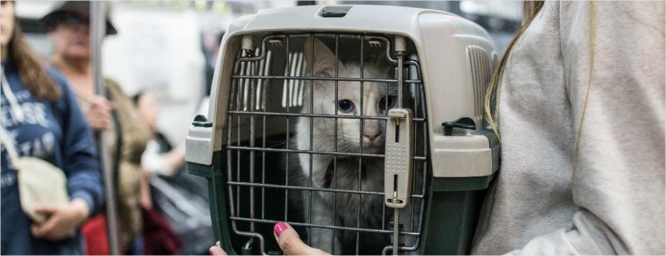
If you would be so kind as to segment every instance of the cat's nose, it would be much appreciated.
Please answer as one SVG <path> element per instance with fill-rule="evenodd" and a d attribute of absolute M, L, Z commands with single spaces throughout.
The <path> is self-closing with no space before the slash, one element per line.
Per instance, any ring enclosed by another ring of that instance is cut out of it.
<path fill-rule="evenodd" d="M 380 134 L 380 131 L 378 130 L 367 130 L 363 132 L 364 138 L 371 142 L 375 140 Z"/>

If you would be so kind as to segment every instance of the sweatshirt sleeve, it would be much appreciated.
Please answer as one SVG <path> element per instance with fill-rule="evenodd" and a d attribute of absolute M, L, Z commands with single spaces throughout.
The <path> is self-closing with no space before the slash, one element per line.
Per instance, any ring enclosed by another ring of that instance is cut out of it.
<path fill-rule="evenodd" d="M 91 217 L 100 211 L 104 203 L 104 192 L 100 166 L 95 145 L 93 138 L 92 131 L 89 127 L 86 120 L 79 107 L 74 94 L 62 74 L 53 69 L 48 71 L 57 84 L 58 83 L 62 93 L 62 97 L 56 104 L 56 111 L 60 112 L 62 133 L 61 146 L 63 161 L 63 169 L 68 177 L 67 186 L 69 194 L 71 199 L 78 198 L 82 199 L 89 205 L 90 215 Z"/>
<path fill-rule="evenodd" d="M 523 249 L 512 253 L 529 255 L 538 254 L 664 254 L 664 217 L 665 139 L 664 119 L 665 115 L 664 14 L 664 2 L 580 2 L 560 2 L 560 28 L 566 85 L 572 111 L 576 139 L 572 183 L 573 200 L 580 210 L 574 215 L 569 229 L 562 230 L 532 239 Z"/>

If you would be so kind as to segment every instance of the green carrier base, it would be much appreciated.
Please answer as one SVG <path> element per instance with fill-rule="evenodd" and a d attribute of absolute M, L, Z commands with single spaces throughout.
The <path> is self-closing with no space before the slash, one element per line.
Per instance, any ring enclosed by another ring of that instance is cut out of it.
<path fill-rule="evenodd" d="M 496 173 L 485 177 L 453 178 L 429 178 L 429 190 L 427 194 L 423 230 L 418 248 L 413 254 L 426 254 L 452 255 L 469 254 L 472 241 L 482 203 L 488 188 Z M 244 248 L 249 237 L 237 235 L 233 232 L 229 206 L 226 166 L 226 152 L 218 151 L 213 154 L 213 165 L 205 165 L 188 163 L 188 168 L 190 173 L 207 179 L 210 202 L 211 216 L 216 240 L 220 241 L 223 249 L 230 254 L 251 255 L 262 254 L 258 246 L 252 246 Z M 284 219 L 284 193 L 277 193 L 266 188 L 265 194 L 267 202 L 277 202 L 272 205 L 266 205 L 263 218 L 268 219 Z M 273 226 L 275 222 L 268 221 L 255 224 L 256 230 L 263 235 L 265 242 L 265 251 L 269 254 L 282 254 L 273 237 Z M 284 176 L 282 172 L 275 172 L 283 175 L 267 175 L 266 183 L 278 184 L 284 182 Z M 307 240 L 307 233 L 304 228 L 295 227 L 303 240 Z M 249 211 L 249 202 L 238 202 L 241 211 Z M 286 221 L 300 221 L 296 214 L 292 214 Z M 279 161 L 276 156 L 266 156 L 267 161 Z M 250 170 L 242 170 L 244 174 Z"/>

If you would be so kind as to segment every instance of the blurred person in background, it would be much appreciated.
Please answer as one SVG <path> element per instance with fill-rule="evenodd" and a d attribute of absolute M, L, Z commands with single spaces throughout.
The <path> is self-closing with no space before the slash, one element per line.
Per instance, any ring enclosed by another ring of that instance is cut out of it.
<path fill-rule="evenodd" d="M 48 219 L 42 223 L 35 223 L 23 212 L 20 203 L 16 171 L 12 168 L 4 143 L 2 148 L 1 175 L 2 194 L 1 235 L 1 254 L 60 254 L 71 255 L 84 253 L 80 226 L 91 216 L 99 212 L 104 203 L 103 187 L 92 134 L 78 105 L 74 94 L 62 74 L 52 69 L 46 70 L 32 51 L 24 38 L 15 15 L 15 1 L 1 1 L 0 39 L 2 52 L 2 94 L 1 101 L 2 125 L 9 135 L 9 143 L 13 143 L 20 156 L 38 157 L 58 167 L 67 174 L 67 190 L 70 197 L 69 203 L 61 205 L 44 205 L 37 207 L 37 211 L 48 214 Z"/>
<path fill-rule="evenodd" d="M 168 140 L 165 135 L 157 130 L 157 118 L 159 110 L 158 104 L 154 94 L 150 92 L 143 91 L 131 98 L 136 106 L 141 120 L 153 136 L 152 137 L 142 155 L 141 166 L 147 171 L 151 173 L 157 173 L 166 176 L 175 176 L 185 164 L 185 145 L 182 144 L 174 148 Z"/>
<path fill-rule="evenodd" d="M 142 155 L 141 164 L 143 175 L 141 190 L 142 214 L 144 221 L 143 239 L 144 241 L 144 254 L 149 255 L 170 255 L 179 253 L 183 245 L 181 241 L 181 237 L 174 231 L 169 222 L 154 206 L 151 190 L 149 183 L 156 169 L 146 169 L 145 158 L 146 152 L 152 151 L 151 149 L 154 142 L 154 138 L 148 142 L 147 147 Z M 155 133 L 154 130 L 156 125 L 158 110 L 158 106 L 151 93 L 142 92 L 132 97 L 133 103 L 137 108 L 139 116 L 142 122 L 154 137 Z M 173 175 L 172 170 L 176 170 L 184 161 L 184 146 L 181 150 L 172 153 L 171 161 L 159 167 L 159 170 L 169 175 Z"/>
<path fill-rule="evenodd" d="M 153 135 L 142 156 L 141 165 L 146 174 L 147 180 L 150 184 L 150 192 L 144 193 L 144 198 L 149 196 L 155 209 L 163 214 L 183 242 L 183 246 L 177 254 L 206 254 L 207 250 L 214 241 L 214 236 L 210 217 L 207 185 L 206 180 L 188 173 L 185 162 L 185 143 L 174 147 L 162 133 L 157 130 L 158 104 L 154 93 L 145 91 L 137 94 L 133 98 L 143 122 Z M 187 116 L 188 121 L 193 119 Z"/>
<path fill-rule="evenodd" d="M 117 176 L 117 193 L 118 213 L 120 224 L 120 242 L 121 250 L 127 254 L 142 254 L 141 230 L 142 226 L 140 195 L 142 174 L 140 167 L 140 158 L 147 142 L 150 138 L 150 132 L 138 120 L 139 116 L 135 107 L 130 98 L 126 95 L 118 84 L 112 80 L 105 79 L 105 88 L 110 102 L 104 98 L 95 94 L 94 76 L 91 58 L 90 35 L 90 1 L 67 1 L 60 6 L 42 18 L 53 45 L 53 56 L 52 63 L 54 67 L 61 71 L 72 85 L 80 105 L 87 117 L 89 123 L 97 132 L 106 128 L 108 137 L 104 138 L 112 158 L 112 165 Z M 98 220 L 95 224 L 91 223 L 91 235 L 87 236 L 89 253 L 108 254 L 107 246 L 103 246 L 107 241 L 105 231 L 98 229 L 104 226 L 104 221 Z M 118 33 L 106 17 L 106 35 Z"/>
<path fill-rule="evenodd" d="M 204 85 L 206 94 L 205 93 L 206 97 L 209 97 L 211 92 L 213 82 L 213 78 L 220 47 L 220 45 L 225 33 L 226 32 L 222 31 L 215 33 L 213 46 L 211 50 L 213 54 L 207 58 L 205 69 L 205 74 L 206 78 L 205 80 L 206 84 Z"/>

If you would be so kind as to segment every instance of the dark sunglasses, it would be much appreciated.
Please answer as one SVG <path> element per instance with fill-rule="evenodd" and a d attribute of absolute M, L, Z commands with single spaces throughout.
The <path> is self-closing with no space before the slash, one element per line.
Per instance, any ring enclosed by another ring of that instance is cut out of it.
<path fill-rule="evenodd" d="M 90 22 L 89 17 L 85 17 L 78 15 L 64 15 L 59 18 L 57 22 L 58 24 L 62 24 L 68 27 L 72 28 L 76 28 L 82 26 L 89 26 Z"/>

